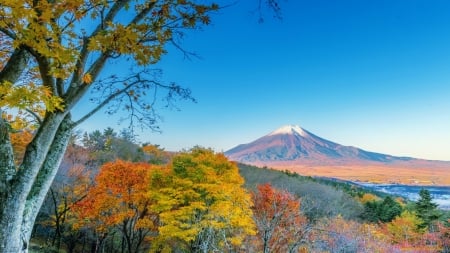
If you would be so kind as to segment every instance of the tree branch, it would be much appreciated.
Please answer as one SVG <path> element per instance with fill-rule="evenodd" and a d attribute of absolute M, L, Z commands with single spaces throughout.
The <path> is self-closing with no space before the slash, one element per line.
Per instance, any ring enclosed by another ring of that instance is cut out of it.
<path fill-rule="evenodd" d="M 13 40 L 17 39 L 16 38 L 16 35 L 12 32 L 6 29 L 1 27 L 0 29 L 0 33 L 1 32 L 6 35 Z"/>
<path fill-rule="evenodd" d="M 0 73 L 0 85 L 4 82 L 16 83 L 26 68 L 27 63 L 31 56 L 25 49 L 20 47 L 20 48 L 15 49 L 15 50 L 9 59 L 5 66 Z"/>
<path fill-rule="evenodd" d="M 26 111 L 34 117 L 40 126 L 42 124 L 42 120 L 37 113 L 33 112 L 32 110 L 26 109 Z"/>
<path fill-rule="evenodd" d="M 51 71 L 49 60 L 45 57 L 42 56 L 38 54 L 34 55 L 38 64 L 39 69 L 43 85 L 49 87 L 54 95 L 57 95 L 58 91 L 57 90 L 55 81 L 51 74 L 50 75 Z"/>
<path fill-rule="evenodd" d="M 145 18 L 147 14 L 151 13 L 150 12 L 156 4 L 156 1 L 150 3 L 146 8 L 142 9 L 140 13 L 136 15 L 130 23 L 129 25 L 133 24 L 137 24 Z"/>
<path fill-rule="evenodd" d="M 90 67 L 88 71 L 85 73 L 85 69 L 86 62 L 90 52 L 87 48 L 90 40 L 91 39 L 102 31 L 106 30 L 104 24 L 113 20 L 117 14 L 130 0 L 119 0 L 113 5 L 105 17 L 91 34 L 88 38 L 84 38 L 83 46 L 80 53 L 80 57 L 77 62 L 73 77 L 71 81 L 71 85 L 65 95 L 66 99 L 66 109 L 71 109 L 75 105 L 88 89 L 88 85 L 81 83 L 80 81 L 83 75 L 88 72 L 91 76 L 93 81 L 97 78 L 111 52 L 108 51 L 101 54 Z"/>
<path fill-rule="evenodd" d="M 104 30 L 105 30 L 105 23 L 112 21 L 113 21 L 118 12 L 129 2 L 131 1 L 129 0 L 118 0 L 111 8 L 108 12 L 106 16 L 102 19 L 100 23 L 93 32 L 90 37 L 90 38 L 97 35 L 100 32 Z"/>
<path fill-rule="evenodd" d="M 104 98 L 103 102 L 98 105 L 92 110 L 88 113 L 75 122 L 74 125 L 78 125 L 85 121 L 87 119 L 100 110 L 115 98 L 124 93 L 131 87 L 137 83 L 138 82 L 134 82 L 129 84 L 122 89 L 114 93 L 105 99 Z"/>
<path fill-rule="evenodd" d="M 66 106 L 66 110 L 68 110 L 72 109 L 75 105 L 83 96 L 90 87 L 90 85 L 86 83 L 82 83 L 81 85 L 72 82 L 72 84 L 67 93 L 66 98 L 65 96 Z M 91 75 L 93 81 L 97 78 L 100 73 L 106 62 L 106 61 L 109 57 L 107 53 L 103 53 L 102 55 L 97 58 L 97 59 L 91 66 L 87 72 Z"/>

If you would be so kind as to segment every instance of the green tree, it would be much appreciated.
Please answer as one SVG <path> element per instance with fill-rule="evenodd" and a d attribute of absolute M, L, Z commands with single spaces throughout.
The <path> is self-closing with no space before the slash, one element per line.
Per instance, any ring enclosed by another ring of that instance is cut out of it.
<path fill-rule="evenodd" d="M 150 66 L 158 62 L 166 52 L 166 43 L 175 43 L 185 29 L 192 29 L 210 23 L 209 13 L 219 7 L 207 1 L 151 0 L 93 0 L 89 1 L 75 0 L 50 1 L 2 0 L 0 11 L 0 116 L 0 204 L 0 252 L 26 252 L 35 219 L 58 168 L 68 143 L 71 131 L 78 125 L 103 108 L 110 114 L 122 108 L 128 111 L 128 119 L 154 128 L 157 118 L 154 102 L 160 99 L 144 94 L 154 94 L 155 89 L 167 91 L 167 99 L 180 98 L 191 99 L 190 91 L 175 84 L 164 84 L 159 81 Z M 35 129 L 32 140 L 27 146 L 21 164 L 16 166 L 10 138 L 14 121 L 26 122 L 22 128 L 32 125 Z M 131 70 L 118 75 L 102 76 L 102 72 L 112 61 L 122 58 Z M 95 102 L 86 114 L 75 120 L 70 113 L 82 100 L 90 98 Z"/>
<path fill-rule="evenodd" d="M 423 222 L 418 226 L 421 228 L 430 228 L 434 221 L 437 221 L 442 214 L 441 213 L 437 208 L 437 204 L 433 202 L 432 201 L 432 197 L 430 193 L 427 189 L 422 188 L 419 193 L 419 198 L 415 203 L 414 208 L 415 212 L 418 217 Z"/>
<path fill-rule="evenodd" d="M 399 203 L 395 201 L 392 197 L 388 196 L 387 197 L 386 196 L 381 204 L 379 214 L 380 221 L 385 222 L 389 222 L 391 221 L 402 213 L 403 209 Z"/>
<path fill-rule="evenodd" d="M 364 211 L 361 216 L 364 219 L 371 222 L 389 222 L 393 220 L 393 219 L 401 214 L 403 210 L 402 206 L 391 197 L 387 196 L 381 201 L 369 201 L 364 204 Z"/>

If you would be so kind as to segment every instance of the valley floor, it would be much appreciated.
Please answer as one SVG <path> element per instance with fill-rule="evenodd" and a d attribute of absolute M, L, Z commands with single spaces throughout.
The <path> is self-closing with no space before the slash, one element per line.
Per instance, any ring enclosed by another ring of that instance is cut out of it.
<path fill-rule="evenodd" d="M 431 169 L 425 168 L 411 168 L 399 167 L 377 166 L 298 166 L 294 167 L 290 166 L 280 166 L 275 169 L 288 170 L 306 176 L 320 176 L 341 179 L 356 182 L 381 183 L 413 185 L 432 186 L 450 186 L 450 168 L 435 168 Z"/>

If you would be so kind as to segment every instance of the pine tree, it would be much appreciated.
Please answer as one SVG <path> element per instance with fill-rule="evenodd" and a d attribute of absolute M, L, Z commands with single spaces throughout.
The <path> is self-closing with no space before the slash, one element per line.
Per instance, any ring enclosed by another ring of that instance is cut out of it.
<path fill-rule="evenodd" d="M 383 201 L 380 206 L 379 213 L 379 219 L 383 222 L 388 222 L 392 221 L 395 217 L 399 216 L 402 212 L 403 211 L 401 205 L 389 196 L 387 196 Z"/>
<path fill-rule="evenodd" d="M 393 199 L 389 195 L 382 201 L 369 201 L 364 204 L 364 211 L 361 217 L 366 220 L 370 222 L 389 222 L 398 216 L 404 211 L 400 204 Z"/>
<path fill-rule="evenodd" d="M 430 228 L 430 224 L 431 226 L 433 222 L 434 221 L 438 220 L 441 215 L 440 211 L 437 208 L 437 204 L 433 202 L 432 201 L 432 197 L 430 193 L 427 189 L 422 188 L 419 193 L 419 198 L 415 204 L 415 210 L 417 217 L 421 219 L 423 222 L 418 226 L 421 228 Z"/>

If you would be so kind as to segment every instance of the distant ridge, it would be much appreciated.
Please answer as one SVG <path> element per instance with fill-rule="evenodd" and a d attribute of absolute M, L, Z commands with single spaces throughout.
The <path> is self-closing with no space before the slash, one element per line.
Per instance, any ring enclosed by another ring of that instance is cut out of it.
<path fill-rule="evenodd" d="M 281 127 L 262 137 L 254 141 L 247 144 L 241 144 L 225 152 L 225 155 L 231 160 L 253 165 L 262 166 L 294 166 L 301 165 L 305 166 L 356 165 L 387 165 L 392 166 L 399 165 L 409 167 L 437 166 L 440 167 L 445 166 L 450 167 L 450 162 L 425 160 L 408 157 L 400 157 L 368 151 L 350 146 L 345 146 L 319 137 L 297 125 L 287 125 Z"/>

